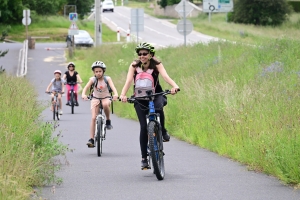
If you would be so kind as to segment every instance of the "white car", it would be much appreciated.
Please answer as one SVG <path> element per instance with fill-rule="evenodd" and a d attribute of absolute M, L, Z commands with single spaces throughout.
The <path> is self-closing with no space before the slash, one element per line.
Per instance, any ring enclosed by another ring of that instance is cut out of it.
<path fill-rule="evenodd" d="M 94 42 L 90 35 L 87 31 L 83 30 L 79 30 L 79 34 L 75 35 L 74 36 L 74 43 L 76 47 L 79 46 L 83 46 L 92 47 L 94 44 Z"/>
<path fill-rule="evenodd" d="M 102 12 L 109 11 L 114 12 L 114 5 L 113 1 L 107 0 L 105 1 L 103 1 L 102 4 Z"/>

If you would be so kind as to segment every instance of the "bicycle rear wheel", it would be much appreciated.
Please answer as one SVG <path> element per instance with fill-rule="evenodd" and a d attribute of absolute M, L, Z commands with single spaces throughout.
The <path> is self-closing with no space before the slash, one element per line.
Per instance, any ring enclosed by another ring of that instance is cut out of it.
<path fill-rule="evenodd" d="M 158 180 L 163 180 L 165 175 L 164 162 L 164 154 L 162 150 L 159 149 L 160 145 L 162 145 L 162 140 L 158 138 L 159 133 L 158 135 L 159 128 L 156 123 L 157 122 L 151 121 L 150 121 L 148 125 L 149 145 L 150 150 L 150 154 L 152 162 L 154 172 Z"/>
<path fill-rule="evenodd" d="M 102 125 L 103 123 L 101 118 L 99 117 L 98 116 L 96 123 L 98 124 L 96 125 L 97 131 L 97 151 L 98 157 L 100 157 L 102 153 Z"/>
<path fill-rule="evenodd" d="M 70 96 L 71 102 L 71 113 L 74 114 L 74 105 L 75 103 L 74 94 L 75 93 L 71 92 L 71 98 Z"/>

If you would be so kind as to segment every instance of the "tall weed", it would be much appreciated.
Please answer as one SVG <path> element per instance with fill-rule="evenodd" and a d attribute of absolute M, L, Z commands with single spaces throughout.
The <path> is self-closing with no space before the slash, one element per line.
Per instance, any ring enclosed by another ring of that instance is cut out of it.
<path fill-rule="evenodd" d="M 32 85 L 26 79 L 11 77 L 1 73 L 0 78 L 0 97 L 1 101 L 0 108 L 0 136 L 0 175 L 0 199 L 27 199 L 33 192 L 32 186 L 40 186 L 52 182 L 61 182 L 60 178 L 55 176 L 55 172 L 59 167 L 58 160 L 54 160 L 53 156 L 62 155 L 66 152 L 67 147 L 59 143 L 58 137 L 52 137 L 52 133 L 57 124 L 43 123 L 38 119 L 42 110 L 45 109 L 43 105 L 37 101 L 37 96 Z"/>

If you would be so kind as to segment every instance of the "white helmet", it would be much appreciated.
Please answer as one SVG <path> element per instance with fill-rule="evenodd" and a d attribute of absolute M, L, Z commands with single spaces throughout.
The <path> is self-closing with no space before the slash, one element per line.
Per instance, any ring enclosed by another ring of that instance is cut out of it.
<path fill-rule="evenodd" d="M 93 71 L 95 67 L 96 68 L 102 68 L 104 72 L 106 69 L 106 64 L 105 66 L 104 62 L 100 61 L 95 61 L 92 65 L 91 67 Z"/>
<path fill-rule="evenodd" d="M 56 70 L 55 69 L 54 74 L 59 73 L 61 76 L 61 71 L 60 70 Z"/>
<path fill-rule="evenodd" d="M 68 69 L 71 64 L 75 69 L 75 64 L 73 62 L 69 62 L 67 66 Z"/>

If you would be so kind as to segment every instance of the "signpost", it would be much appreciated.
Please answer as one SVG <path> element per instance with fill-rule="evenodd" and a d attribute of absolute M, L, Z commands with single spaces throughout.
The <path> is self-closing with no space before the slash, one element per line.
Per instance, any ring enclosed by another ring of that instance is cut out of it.
<path fill-rule="evenodd" d="M 26 37 L 28 40 L 28 25 L 32 24 L 31 23 L 30 14 L 30 10 L 23 10 L 23 15 L 22 24 L 25 25 L 26 29 Z"/>
<path fill-rule="evenodd" d="M 190 34 L 192 32 L 193 28 L 193 24 L 188 20 L 186 18 L 187 15 L 192 12 L 193 8 L 186 0 L 181 0 L 181 1 L 175 8 L 175 9 L 182 18 L 183 16 L 183 19 L 178 22 L 177 26 L 177 30 L 180 34 L 184 35 L 184 44 L 186 47 L 186 35 Z"/>
<path fill-rule="evenodd" d="M 78 14 L 76 13 L 69 13 L 69 21 L 71 21 L 71 24 L 68 30 L 68 37 L 71 36 L 72 36 L 72 45 L 74 48 L 74 35 L 77 35 L 79 33 L 78 28 L 77 24 L 76 26 L 76 22 L 78 19 Z M 70 52 L 70 47 L 69 50 Z"/>
<path fill-rule="evenodd" d="M 193 29 L 193 25 L 191 21 L 190 20 L 186 20 L 184 23 L 184 20 L 180 20 L 177 25 L 177 31 L 182 35 L 187 35 L 191 33 Z"/>
<path fill-rule="evenodd" d="M 130 30 L 132 31 L 136 31 L 137 33 L 137 44 L 138 42 L 138 35 L 139 31 L 144 31 L 144 9 L 140 8 L 136 9 L 131 9 L 131 17 Z"/>

